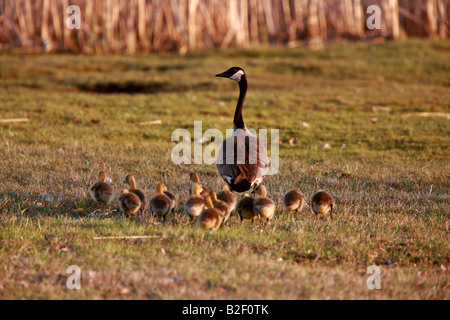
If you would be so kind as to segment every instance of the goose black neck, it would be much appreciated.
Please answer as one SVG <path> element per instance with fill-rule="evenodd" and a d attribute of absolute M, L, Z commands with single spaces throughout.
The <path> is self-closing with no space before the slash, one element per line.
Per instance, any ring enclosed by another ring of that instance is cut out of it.
<path fill-rule="evenodd" d="M 244 129 L 245 127 L 244 121 L 243 119 L 242 112 L 243 106 L 247 91 L 247 80 L 245 75 L 246 74 L 242 75 L 241 79 L 238 83 L 239 85 L 240 93 L 234 116 L 234 125 L 235 129 Z"/>

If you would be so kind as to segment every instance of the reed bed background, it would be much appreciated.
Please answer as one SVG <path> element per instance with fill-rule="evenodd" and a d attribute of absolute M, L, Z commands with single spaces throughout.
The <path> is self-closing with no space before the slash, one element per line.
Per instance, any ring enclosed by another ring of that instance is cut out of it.
<path fill-rule="evenodd" d="M 272 45 L 297 46 L 305 40 L 308 44 L 320 46 L 322 41 L 329 39 L 346 38 L 359 39 L 383 37 L 397 39 L 408 36 L 435 37 L 446 39 L 448 35 L 448 17 L 450 13 L 448 0 L 99 0 L 95 1 L 79 0 L 0 0 L 0 50 L 20 49 L 26 51 L 67 51 L 91 54 L 115 53 L 122 54 L 174 51 L 181 53 L 206 49 L 235 47 L 242 48 Z M 366 12 L 367 6 L 377 4 L 382 10 L 382 21 L 381 30 L 368 30 L 364 24 L 369 16 Z M 81 30 L 71 30 L 66 27 L 66 20 L 69 15 L 65 10 L 71 5 L 78 5 L 81 9 L 82 21 Z"/>

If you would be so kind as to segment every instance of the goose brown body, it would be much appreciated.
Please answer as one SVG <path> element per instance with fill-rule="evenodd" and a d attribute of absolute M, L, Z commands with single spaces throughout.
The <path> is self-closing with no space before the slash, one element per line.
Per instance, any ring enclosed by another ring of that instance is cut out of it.
<path fill-rule="evenodd" d="M 164 193 L 164 191 L 165 187 L 163 183 L 158 183 L 157 186 L 157 193 L 151 198 L 149 203 L 150 207 L 150 213 L 156 216 L 161 218 L 165 221 L 172 208 L 171 205 L 171 201 Z"/>
<path fill-rule="evenodd" d="M 206 195 L 205 199 L 206 205 L 207 208 L 203 210 L 203 211 L 198 220 L 198 224 L 202 229 L 211 231 L 215 231 L 220 228 L 223 222 L 223 216 L 220 210 L 214 208 L 211 197 Z"/>
<path fill-rule="evenodd" d="M 95 201 L 96 201 L 100 204 L 105 205 L 110 203 L 113 197 L 113 190 L 110 185 L 106 183 L 107 176 L 105 172 L 101 171 L 99 175 L 97 182 L 90 188 L 93 197 Z"/>
<path fill-rule="evenodd" d="M 295 212 L 297 213 L 302 210 L 305 204 L 305 199 L 304 195 L 298 190 L 296 189 L 290 191 L 286 193 L 284 197 L 283 202 L 284 207 L 287 212 Z"/>
<path fill-rule="evenodd" d="M 332 220 L 333 218 L 333 210 L 335 206 L 335 204 L 334 200 L 330 194 L 325 191 L 321 190 L 318 191 L 318 192 L 313 195 L 311 202 L 311 207 L 316 216 L 319 214 L 324 215 L 328 213 L 329 211 Z"/>
<path fill-rule="evenodd" d="M 128 190 L 124 190 L 119 198 L 119 202 L 120 208 L 124 215 L 127 217 L 137 214 L 140 210 L 142 204 L 140 199 L 135 193 L 131 192 Z"/>

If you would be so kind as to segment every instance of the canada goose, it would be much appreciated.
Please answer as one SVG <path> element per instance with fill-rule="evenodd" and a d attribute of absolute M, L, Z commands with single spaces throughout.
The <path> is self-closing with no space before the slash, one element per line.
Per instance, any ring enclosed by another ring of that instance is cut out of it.
<path fill-rule="evenodd" d="M 165 186 L 162 182 L 158 183 L 156 189 L 157 193 L 151 198 L 149 203 L 150 205 L 150 213 L 161 218 L 162 217 L 165 223 L 167 216 L 170 212 L 172 208 L 171 205 L 171 200 L 164 194 Z"/>
<path fill-rule="evenodd" d="M 218 200 L 216 193 L 216 192 L 211 190 L 210 192 L 210 196 L 212 200 L 213 204 L 214 207 L 222 212 L 223 216 L 223 223 L 224 223 L 228 220 L 230 216 L 232 211 L 230 206 L 225 202 L 220 200 Z"/>
<path fill-rule="evenodd" d="M 255 200 L 254 201 L 254 212 L 260 216 L 261 217 L 267 219 L 267 223 L 271 223 L 270 222 L 274 215 L 275 211 L 275 204 L 271 199 L 267 198 L 267 191 L 264 185 L 259 185 L 253 192 L 256 196 Z"/>
<path fill-rule="evenodd" d="M 324 215 L 330 212 L 331 219 L 333 219 L 333 209 L 335 206 L 334 200 L 329 193 L 326 192 L 322 190 L 317 191 L 312 198 L 311 203 L 311 207 L 316 216 L 319 214 L 323 214 Z"/>
<path fill-rule="evenodd" d="M 257 216 L 253 209 L 254 205 L 255 198 L 254 198 L 247 194 L 244 194 L 244 196 L 238 203 L 236 209 L 239 215 L 241 224 L 242 224 L 243 220 L 251 220 L 253 225 L 254 221 L 254 220 Z"/>
<path fill-rule="evenodd" d="M 206 195 L 205 200 L 206 204 L 206 208 L 201 214 L 198 220 L 198 223 L 201 228 L 207 230 L 215 231 L 222 225 L 223 221 L 223 216 L 220 210 L 214 208 L 211 197 Z"/>
<path fill-rule="evenodd" d="M 196 217 L 200 216 L 205 206 L 204 202 L 204 198 L 200 195 L 202 191 L 202 185 L 199 183 L 195 183 L 193 187 L 193 195 L 191 195 L 185 203 L 185 209 L 186 213 L 190 218 L 192 222 Z"/>
<path fill-rule="evenodd" d="M 299 190 L 295 189 L 286 193 L 283 200 L 284 207 L 287 212 L 296 212 L 296 213 L 300 212 L 303 208 L 305 204 L 305 197 Z"/>
<path fill-rule="evenodd" d="M 229 185 L 227 184 L 225 184 L 223 190 L 218 193 L 217 194 L 217 199 L 226 202 L 231 208 L 231 212 L 233 212 L 236 208 L 237 202 L 237 198 L 235 194 L 231 191 Z"/>
<path fill-rule="evenodd" d="M 140 190 L 136 188 L 136 184 L 135 177 L 131 175 L 127 175 L 125 179 L 124 183 L 129 185 L 131 187 L 127 190 L 130 192 L 135 194 L 139 197 L 141 204 L 140 211 L 144 211 L 148 209 L 148 205 L 145 194 Z"/>
<path fill-rule="evenodd" d="M 97 182 L 89 189 L 92 191 L 92 195 L 95 201 L 102 205 L 105 205 L 110 203 L 113 197 L 113 190 L 110 185 L 106 183 L 107 176 L 105 171 L 100 171 L 99 176 Z"/>
<path fill-rule="evenodd" d="M 269 163 L 266 150 L 263 144 L 255 137 L 250 132 L 244 122 L 242 112 L 244 102 L 247 90 L 247 79 L 243 69 L 239 67 L 233 67 L 221 74 L 217 74 L 216 77 L 221 77 L 228 78 L 238 83 L 240 91 L 239 97 L 235 111 L 233 125 L 233 132 L 231 136 L 223 142 L 217 158 L 217 167 L 220 175 L 230 187 L 232 191 L 241 192 L 245 192 L 258 185 L 262 182 L 264 175 L 268 172 Z"/>
<path fill-rule="evenodd" d="M 123 213 L 126 217 L 128 217 L 135 214 L 139 212 L 142 203 L 138 195 L 133 192 L 128 191 L 130 190 L 124 189 L 126 190 L 123 190 L 121 195 L 119 198 L 119 202 L 120 208 Z"/>
<path fill-rule="evenodd" d="M 198 183 L 202 185 L 202 191 L 200 195 L 203 197 L 209 195 L 209 191 L 210 191 L 205 185 L 201 184 L 199 179 L 198 174 L 195 172 L 191 172 L 190 177 L 190 178 L 193 183 L 193 184 Z M 190 188 L 189 193 L 189 195 L 192 195 L 193 193 L 193 189 L 194 185 Z"/>

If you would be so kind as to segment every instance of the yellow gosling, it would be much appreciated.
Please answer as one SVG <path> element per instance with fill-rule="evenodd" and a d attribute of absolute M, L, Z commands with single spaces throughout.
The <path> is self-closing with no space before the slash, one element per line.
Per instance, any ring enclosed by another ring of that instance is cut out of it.
<path fill-rule="evenodd" d="M 295 189 L 286 193 L 283 200 L 283 204 L 285 209 L 288 213 L 293 212 L 297 213 L 301 211 L 303 208 L 305 204 L 305 197 L 299 190 Z"/>
<path fill-rule="evenodd" d="M 139 197 L 134 193 L 130 192 L 130 191 L 126 189 L 124 190 L 123 190 L 121 195 L 119 198 L 119 202 L 120 208 L 123 213 L 125 217 L 129 217 L 138 213 L 141 207 L 141 201 Z"/>
<path fill-rule="evenodd" d="M 312 198 L 311 203 L 311 207 L 316 216 L 320 214 L 325 216 L 329 211 L 331 219 L 333 219 L 333 209 L 335 208 L 335 204 L 334 200 L 330 194 L 325 191 L 321 190 L 317 191 Z"/>
<path fill-rule="evenodd" d="M 165 186 L 165 185 L 161 182 L 157 184 L 156 191 L 157 191 L 155 195 L 151 198 L 149 203 L 150 207 L 150 213 L 160 218 L 164 218 L 163 219 L 165 223 L 167 217 L 171 210 L 171 202 L 169 198 L 164 194 Z"/>
<path fill-rule="evenodd" d="M 189 217 L 191 221 L 200 216 L 203 211 L 205 206 L 204 202 L 204 198 L 200 195 L 203 189 L 201 184 L 199 183 L 194 183 L 193 188 L 193 194 L 189 197 L 185 203 L 185 211 L 186 213 Z"/>
<path fill-rule="evenodd" d="M 275 204 L 271 199 L 267 198 L 267 191 L 264 185 L 259 185 L 253 192 L 255 193 L 256 197 L 255 201 L 254 202 L 254 213 L 258 214 L 260 217 L 266 219 L 268 224 L 273 219 L 275 212 Z"/>
<path fill-rule="evenodd" d="M 220 211 L 213 206 L 212 200 L 210 196 L 206 196 L 205 198 L 206 206 L 207 208 L 203 211 L 198 220 L 199 225 L 202 229 L 212 231 L 216 231 L 222 224 L 223 220 L 223 216 Z"/>
<path fill-rule="evenodd" d="M 129 185 L 131 187 L 127 190 L 130 192 L 136 194 L 139 198 L 141 202 L 141 204 L 140 211 L 143 212 L 147 210 L 148 208 L 148 203 L 144 192 L 138 189 L 137 190 L 136 184 L 135 177 L 131 175 L 127 175 L 125 179 L 124 183 Z"/>
<path fill-rule="evenodd" d="M 113 190 L 110 185 L 106 183 L 107 176 L 105 171 L 101 171 L 98 178 L 97 182 L 90 188 L 92 196 L 96 202 L 97 202 L 102 205 L 105 205 L 110 203 L 113 198 Z"/>

